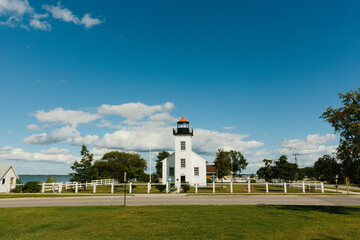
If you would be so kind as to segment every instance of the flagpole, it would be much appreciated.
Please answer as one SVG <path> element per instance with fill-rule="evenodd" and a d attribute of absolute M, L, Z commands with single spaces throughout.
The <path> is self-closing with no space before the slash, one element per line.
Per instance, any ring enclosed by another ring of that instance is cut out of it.
<path fill-rule="evenodd" d="M 150 158 L 149 162 L 150 161 L 149 165 L 150 163 L 150 170 L 149 168 L 150 174 L 149 172 L 150 178 L 149 180 L 151 184 L 151 147 L 150 149 L 150 153 L 149 160 Z"/>

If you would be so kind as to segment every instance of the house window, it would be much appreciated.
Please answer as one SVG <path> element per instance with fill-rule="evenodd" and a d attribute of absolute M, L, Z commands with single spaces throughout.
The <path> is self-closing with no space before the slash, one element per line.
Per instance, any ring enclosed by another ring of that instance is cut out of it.
<path fill-rule="evenodd" d="M 185 168 L 186 166 L 186 160 L 185 159 L 181 159 L 181 168 Z"/>
<path fill-rule="evenodd" d="M 169 176 L 174 176 L 174 167 L 170 167 L 169 170 Z"/>
<path fill-rule="evenodd" d="M 181 150 L 186 150 L 186 142 L 185 141 L 181 141 Z"/>
<path fill-rule="evenodd" d="M 194 176 L 199 176 L 199 167 L 194 167 Z"/>
<path fill-rule="evenodd" d="M 2 179 L 2 184 L 5 184 L 5 179 L 6 178 Z"/>

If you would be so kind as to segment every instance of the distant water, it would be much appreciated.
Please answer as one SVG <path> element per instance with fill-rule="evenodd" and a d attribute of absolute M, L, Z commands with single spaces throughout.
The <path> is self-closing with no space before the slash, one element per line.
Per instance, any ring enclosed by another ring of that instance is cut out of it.
<path fill-rule="evenodd" d="M 49 177 L 56 177 L 55 181 L 57 182 L 61 182 L 66 183 L 64 182 L 69 182 L 72 176 L 68 175 L 19 175 L 21 181 L 24 183 L 31 181 L 36 181 L 45 182 L 48 178 Z"/>

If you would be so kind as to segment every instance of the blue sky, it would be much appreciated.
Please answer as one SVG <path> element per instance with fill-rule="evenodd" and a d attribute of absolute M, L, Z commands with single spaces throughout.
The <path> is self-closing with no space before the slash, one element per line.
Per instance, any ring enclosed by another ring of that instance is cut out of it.
<path fill-rule="evenodd" d="M 0 164 L 12 163 L 20 174 L 62 174 L 70 172 L 70 164 L 79 158 L 80 145 L 85 142 L 98 158 L 108 150 L 135 151 L 149 159 L 149 147 L 156 151 L 164 149 L 173 150 L 173 139 L 171 129 L 183 114 L 195 128 L 194 149 L 211 162 L 218 148 L 241 150 L 250 163 L 246 172 L 255 172 L 261 165 L 264 158 L 275 159 L 285 153 L 292 159 L 292 153 L 299 153 L 299 167 L 311 165 L 321 155 L 333 152 L 338 142 L 332 128 L 319 117 L 329 106 L 340 106 L 337 93 L 357 89 L 359 85 L 360 43 L 360 3 L 356 1 L 237 1 L 94 1 L 48 1 L 0 0 Z"/>

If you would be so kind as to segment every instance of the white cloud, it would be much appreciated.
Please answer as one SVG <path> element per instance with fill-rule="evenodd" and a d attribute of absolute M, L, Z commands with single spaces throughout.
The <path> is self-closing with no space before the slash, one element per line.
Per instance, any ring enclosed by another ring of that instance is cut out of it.
<path fill-rule="evenodd" d="M 125 118 L 132 120 L 141 120 L 156 113 L 162 112 L 166 112 L 170 111 L 174 108 L 174 104 L 170 102 L 168 102 L 162 105 L 159 105 L 149 106 L 139 102 L 135 103 L 128 103 L 120 105 L 108 105 L 104 104 L 98 108 L 98 113 L 102 114 L 111 115 L 119 115 Z"/>
<path fill-rule="evenodd" d="M 29 126 L 28 124 L 26 128 L 29 130 L 40 130 L 40 127 L 38 125 L 34 124 L 29 124 Z"/>
<path fill-rule="evenodd" d="M 106 127 L 114 129 L 119 129 L 123 126 L 119 125 L 115 125 L 111 122 L 108 120 L 102 119 L 99 124 L 96 124 L 97 127 Z"/>
<path fill-rule="evenodd" d="M 54 155 L 55 154 L 63 154 L 67 155 L 70 154 L 70 150 L 68 149 L 62 148 L 60 149 L 56 147 L 52 147 L 52 148 L 45 150 L 41 150 L 40 153 L 45 154 L 50 154 Z"/>
<path fill-rule="evenodd" d="M 92 18 L 90 13 L 89 15 L 88 13 L 86 14 L 85 14 L 81 20 L 81 24 L 83 24 L 87 29 L 91 28 L 96 25 L 100 25 L 103 21 L 99 20 L 101 19 L 96 18 Z"/>
<path fill-rule="evenodd" d="M 325 153 L 332 153 L 329 151 L 333 151 L 334 147 L 335 146 L 326 146 L 327 141 L 335 140 L 337 136 L 334 134 L 329 134 L 329 133 L 321 137 L 319 134 L 310 134 L 305 138 L 307 139 L 291 139 L 293 140 L 285 139 L 281 145 L 285 148 L 278 149 L 281 154 L 302 154 Z"/>
<path fill-rule="evenodd" d="M 248 137 L 248 135 L 235 134 L 229 133 L 223 133 L 215 131 L 203 129 L 194 129 L 193 145 L 193 149 L 199 153 L 209 154 L 213 154 L 220 148 L 227 150 L 232 150 L 243 151 L 247 149 L 259 147 L 265 145 L 258 141 L 253 140 L 249 141 L 244 141 L 243 139 Z"/>
<path fill-rule="evenodd" d="M 328 142 L 335 140 L 337 137 L 337 135 L 328 133 L 326 135 L 322 136 L 318 134 L 310 134 L 304 139 L 285 139 L 282 144 L 282 148 L 278 149 L 278 154 L 288 155 L 289 160 L 294 162 L 294 154 L 297 154 L 297 156 L 299 167 L 310 166 L 314 163 L 317 159 L 325 154 L 332 154 L 336 151 L 337 145 L 329 145 Z"/>
<path fill-rule="evenodd" d="M 96 135 L 87 135 L 84 137 L 79 136 L 74 138 L 73 137 L 72 144 L 78 146 L 84 145 L 83 144 L 87 146 L 95 144 L 98 140 L 100 138 Z"/>
<path fill-rule="evenodd" d="M 0 0 L 0 15 L 9 14 L 16 14 L 21 16 L 22 15 L 33 11 L 32 7 L 30 7 L 29 2 L 26 0 Z"/>
<path fill-rule="evenodd" d="M 141 151 L 139 152 L 148 151 L 150 148 L 154 150 L 174 149 L 174 141 L 172 131 L 172 126 L 163 125 L 156 122 L 149 121 L 147 122 L 143 122 L 142 125 L 138 125 L 125 127 L 120 130 L 110 133 L 105 134 L 103 138 L 97 143 L 97 147 L 135 151 Z M 194 129 L 193 149 L 194 151 L 201 154 L 215 154 L 218 149 L 222 148 L 226 150 L 236 150 L 241 151 L 246 149 L 258 147 L 263 145 L 263 143 L 256 141 L 246 141 L 242 139 L 248 137 L 248 135 L 233 134 L 201 129 Z"/>
<path fill-rule="evenodd" d="M 53 18 L 62 20 L 66 22 L 72 22 L 75 24 L 79 24 L 80 21 L 78 17 L 73 14 L 69 9 L 65 8 L 62 6 L 60 0 L 57 4 L 57 6 L 53 6 L 45 4 L 41 7 L 51 13 Z"/>
<path fill-rule="evenodd" d="M 227 130 L 233 130 L 237 127 L 222 127 L 222 129 Z"/>
<path fill-rule="evenodd" d="M 176 107 L 172 103 L 168 102 L 161 105 L 147 105 L 139 103 L 128 103 L 120 105 L 103 105 L 98 108 L 98 114 L 93 114 L 81 111 L 73 111 L 57 108 L 48 112 L 40 111 L 36 112 L 35 117 L 41 122 L 49 122 L 65 124 L 72 124 L 62 128 L 56 129 L 48 133 L 34 134 L 24 139 L 24 143 L 29 144 L 50 144 L 65 141 L 73 145 L 92 145 L 99 151 L 103 149 L 115 149 L 125 151 L 130 151 L 147 152 L 150 148 L 153 150 L 170 150 L 174 148 L 174 141 L 172 128 L 176 126 L 176 122 L 179 118 L 173 117 L 169 112 Z M 194 129 L 193 150 L 198 153 L 214 155 L 219 148 L 242 151 L 258 147 L 263 146 L 263 143 L 255 140 L 245 140 L 250 136 L 241 134 L 225 133 L 203 129 Z M 100 114 L 111 115 L 117 115 L 125 118 L 120 125 L 115 125 L 109 120 L 103 119 L 95 126 L 104 127 L 118 129 L 114 131 L 106 133 L 101 138 L 97 135 L 87 135 L 83 137 L 76 128 L 78 123 L 88 123 L 102 117 Z"/>
<path fill-rule="evenodd" d="M 32 19 L 30 21 L 29 25 L 35 29 L 45 31 L 50 31 L 51 29 L 51 25 L 46 21 L 42 20 L 40 20 L 48 17 L 48 14 L 34 14 Z"/>
<path fill-rule="evenodd" d="M 46 145 L 59 142 L 66 141 L 71 142 L 75 136 L 79 138 L 80 134 L 74 127 L 66 126 L 58 129 L 52 130 L 49 134 L 47 133 L 34 134 L 24 139 L 23 142 L 26 144 L 35 144 Z"/>
<path fill-rule="evenodd" d="M 18 23 L 18 22 L 22 21 L 20 20 L 22 19 L 16 16 L 11 16 L 4 22 L 0 22 L 0 25 L 11 27 L 15 27 Z"/>
<path fill-rule="evenodd" d="M 41 122 L 51 122 L 63 124 L 71 124 L 76 126 L 77 124 L 84 123 L 88 123 L 102 117 L 101 115 L 87 112 L 80 111 L 66 110 L 62 109 L 64 108 L 57 108 L 46 113 L 44 110 L 38 111 L 34 114 L 37 119 Z"/>
<path fill-rule="evenodd" d="M 41 151 L 37 153 L 31 153 L 19 148 L 15 148 L 10 146 L 6 146 L 2 148 L 0 148 L 0 160 L 7 160 L 5 161 L 14 160 L 29 161 L 52 162 L 71 163 L 80 158 L 74 156 L 70 154 L 70 152 L 65 149 L 49 148 L 51 149 Z"/>
<path fill-rule="evenodd" d="M 59 1 L 56 6 L 52 6 L 47 4 L 45 4 L 41 7 L 50 13 L 51 13 L 53 18 L 61 20 L 69 23 L 71 22 L 77 25 L 84 25 L 85 28 L 89 29 L 96 25 L 99 25 L 104 22 L 98 18 L 92 18 L 90 13 L 86 13 L 80 20 L 78 16 L 75 15 L 72 11 L 67 8 L 63 7 L 60 1 Z"/>

